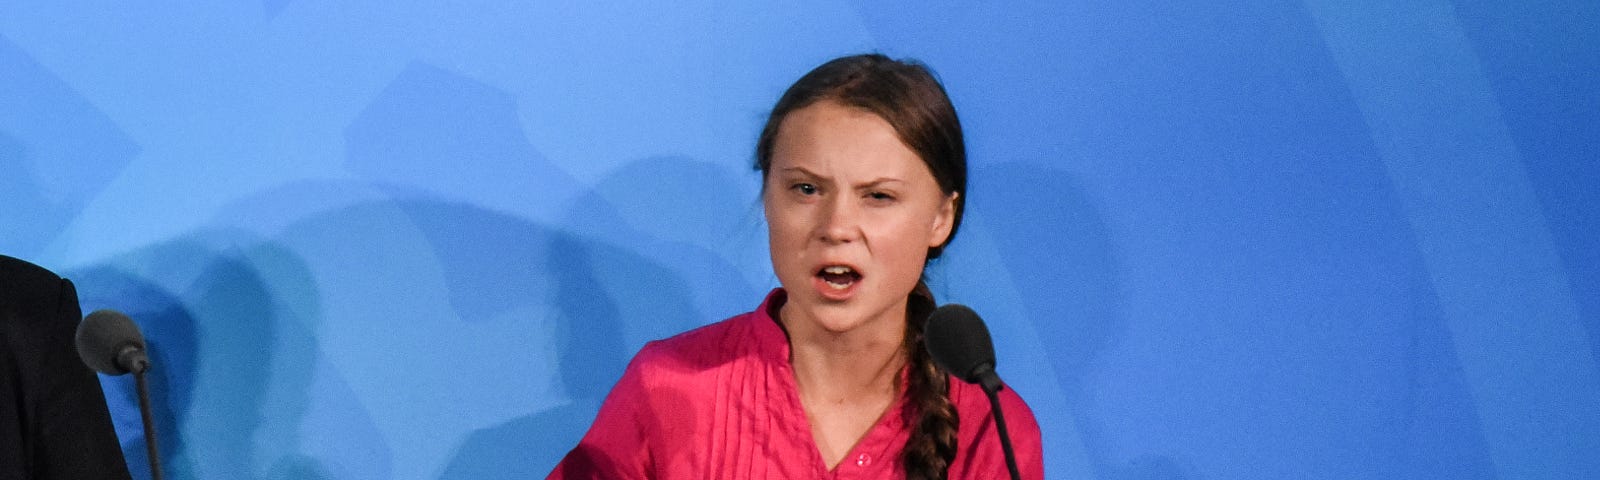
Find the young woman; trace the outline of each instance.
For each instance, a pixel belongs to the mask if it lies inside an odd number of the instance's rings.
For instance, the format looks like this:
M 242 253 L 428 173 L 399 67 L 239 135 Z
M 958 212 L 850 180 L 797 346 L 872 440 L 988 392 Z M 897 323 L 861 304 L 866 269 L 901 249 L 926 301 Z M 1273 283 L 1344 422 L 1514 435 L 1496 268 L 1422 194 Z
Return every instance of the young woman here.
M 756 168 L 761 171 L 771 259 L 782 287 L 772 291 L 756 310 L 643 347 L 607 398 L 589 432 L 555 469 L 550 478 L 791 478 L 999 479 L 1008 476 L 987 398 L 980 388 L 958 381 L 935 366 L 921 344 L 922 327 L 936 303 L 921 277 L 928 260 L 938 257 L 960 225 L 966 190 L 965 150 L 958 118 L 941 85 L 924 66 L 875 54 L 838 58 L 814 69 L 790 87 L 774 108 L 758 141 Z M 1043 479 L 1039 429 L 1030 411 L 1013 390 L 1005 389 L 1001 400 L 1024 479 Z

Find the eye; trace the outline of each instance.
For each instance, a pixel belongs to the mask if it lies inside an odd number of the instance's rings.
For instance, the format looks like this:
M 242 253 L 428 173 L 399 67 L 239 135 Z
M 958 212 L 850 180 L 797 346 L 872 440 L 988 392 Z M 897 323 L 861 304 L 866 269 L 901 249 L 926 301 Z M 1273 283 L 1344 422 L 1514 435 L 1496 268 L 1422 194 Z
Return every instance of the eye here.
M 867 193 L 867 198 L 872 201 L 878 203 L 889 203 L 894 201 L 895 199 L 894 195 L 885 192 L 877 191 Z
M 807 183 L 798 183 L 790 187 L 791 189 L 800 193 L 803 195 L 814 195 L 818 193 L 818 189 L 816 185 Z

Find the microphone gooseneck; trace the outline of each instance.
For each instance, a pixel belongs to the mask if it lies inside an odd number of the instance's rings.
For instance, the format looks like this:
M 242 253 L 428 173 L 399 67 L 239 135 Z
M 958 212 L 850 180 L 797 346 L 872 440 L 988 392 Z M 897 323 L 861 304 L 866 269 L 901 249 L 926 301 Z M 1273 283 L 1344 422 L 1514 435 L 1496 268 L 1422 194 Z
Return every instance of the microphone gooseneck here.
M 937 309 L 929 316 L 924 331 L 924 343 L 931 356 L 938 365 L 965 382 L 979 385 L 988 397 L 1009 472 L 1012 480 L 1020 480 L 1020 475 L 997 393 L 1004 387 L 995 369 L 996 360 L 992 339 L 984 321 L 971 309 L 961 304 L 948 304 Z
M 145 374 L 151 365 L 142 333 L 128 316 L 114 310 L 101 309 L 90 313 L 78 326 L 75 337 L 76 346 L 80 357 L 87 366 L 104 374 L 117 376 L 132 372 L 135 377 L 141 416 L 152 480 L 163 480 L 157 445 L 156 430 L 150 405 L 148 382 Z

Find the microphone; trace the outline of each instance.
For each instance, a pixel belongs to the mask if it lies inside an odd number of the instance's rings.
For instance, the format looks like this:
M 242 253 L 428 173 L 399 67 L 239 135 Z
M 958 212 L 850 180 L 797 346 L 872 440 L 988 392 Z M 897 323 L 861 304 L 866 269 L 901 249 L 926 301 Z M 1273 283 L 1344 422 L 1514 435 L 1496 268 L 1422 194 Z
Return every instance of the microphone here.
M 998 392 L 1003 386 L 994 368 L 996 363 L 994 349 L 989 331 L 981 318 L 971 308 L 958 304 L 948 304 L 935 310 L 929 317 L 924 331 L 926 347 L 937 364 L 966 382 L 981 385 L 986 392 Z
M 101 309 L 90 313 L 78 326 L 75 337 L 76 346 L 80 357 L 87 366 L 106 375 L 117 376 L 132 372 L 135 376 L 143 428 L 152 480 L 163 480 L 158 451 L 155 427 L 151 410 L 146 373 L 151 365 L 142 333 L 128 316 L 115 310 Z
M 80 357 L 85 364 L 95 370 L 108 375 L 117 376 L 132 372 L 140 375 L 149 368 L 150 362 L 146 353 L 146 346 L 141 332 L 128 316 L 114 310 L 101 309 L 90 313 L 77 328 L 76 335 L 76 345 Z
M 1020 475 L 997 393 L 1004 387 L 995 369 L 995 351 L 990 334 L 983 320 L 971 308 L 958 304 L 947 304 L 936 309 L 928 318 L 924 330 L 924 344 L 936 364 L 966 382 L 979 385 L 989 399 L 1011 479 L 1020 480 Z

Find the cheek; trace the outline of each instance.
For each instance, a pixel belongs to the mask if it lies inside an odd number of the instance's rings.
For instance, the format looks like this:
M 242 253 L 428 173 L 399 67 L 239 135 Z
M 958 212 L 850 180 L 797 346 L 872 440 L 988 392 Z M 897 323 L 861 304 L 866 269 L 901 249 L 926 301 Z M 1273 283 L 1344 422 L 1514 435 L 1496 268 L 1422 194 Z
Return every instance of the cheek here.
M 902 298 L 910 293 L 922 277 L 925 265 L 926 249 L 911 243 L 904 243 L 897 246 L 895 250 L 880 258 L 880 267 L 884 274 L 879 276 L 881 283 L 881 293 L 892 299 Z
M 765 208 L 766 223 L 768 227 L 769 241 L 773 246 L 791 246 L 803 241 L 805 235 L 809 233 L 807 220 L 802 212 L 795 208 L 787 208 L 780 206 L 774 206 L 769 202 Z
M 878 231 L 876 245 L 883 247 L 878 253 L 880 258 L 889 269 L 898 273 L 897 277 L 910 275 L 912 283 L 919 278 L 926 259 L 928 232 L 929 226 L 924 222 L 905 220 L 882 224 L 886 227 Z
M 770 203 L 765 207 L 766 221 L 768 228 L 769 251 L 775 272 L 781 278 L 788 276 L 796 269 L 804 269 L 799 265 L 804 252 L 807 237 L 810 233 L 803 215 L 792 209 L 774 208 Z

